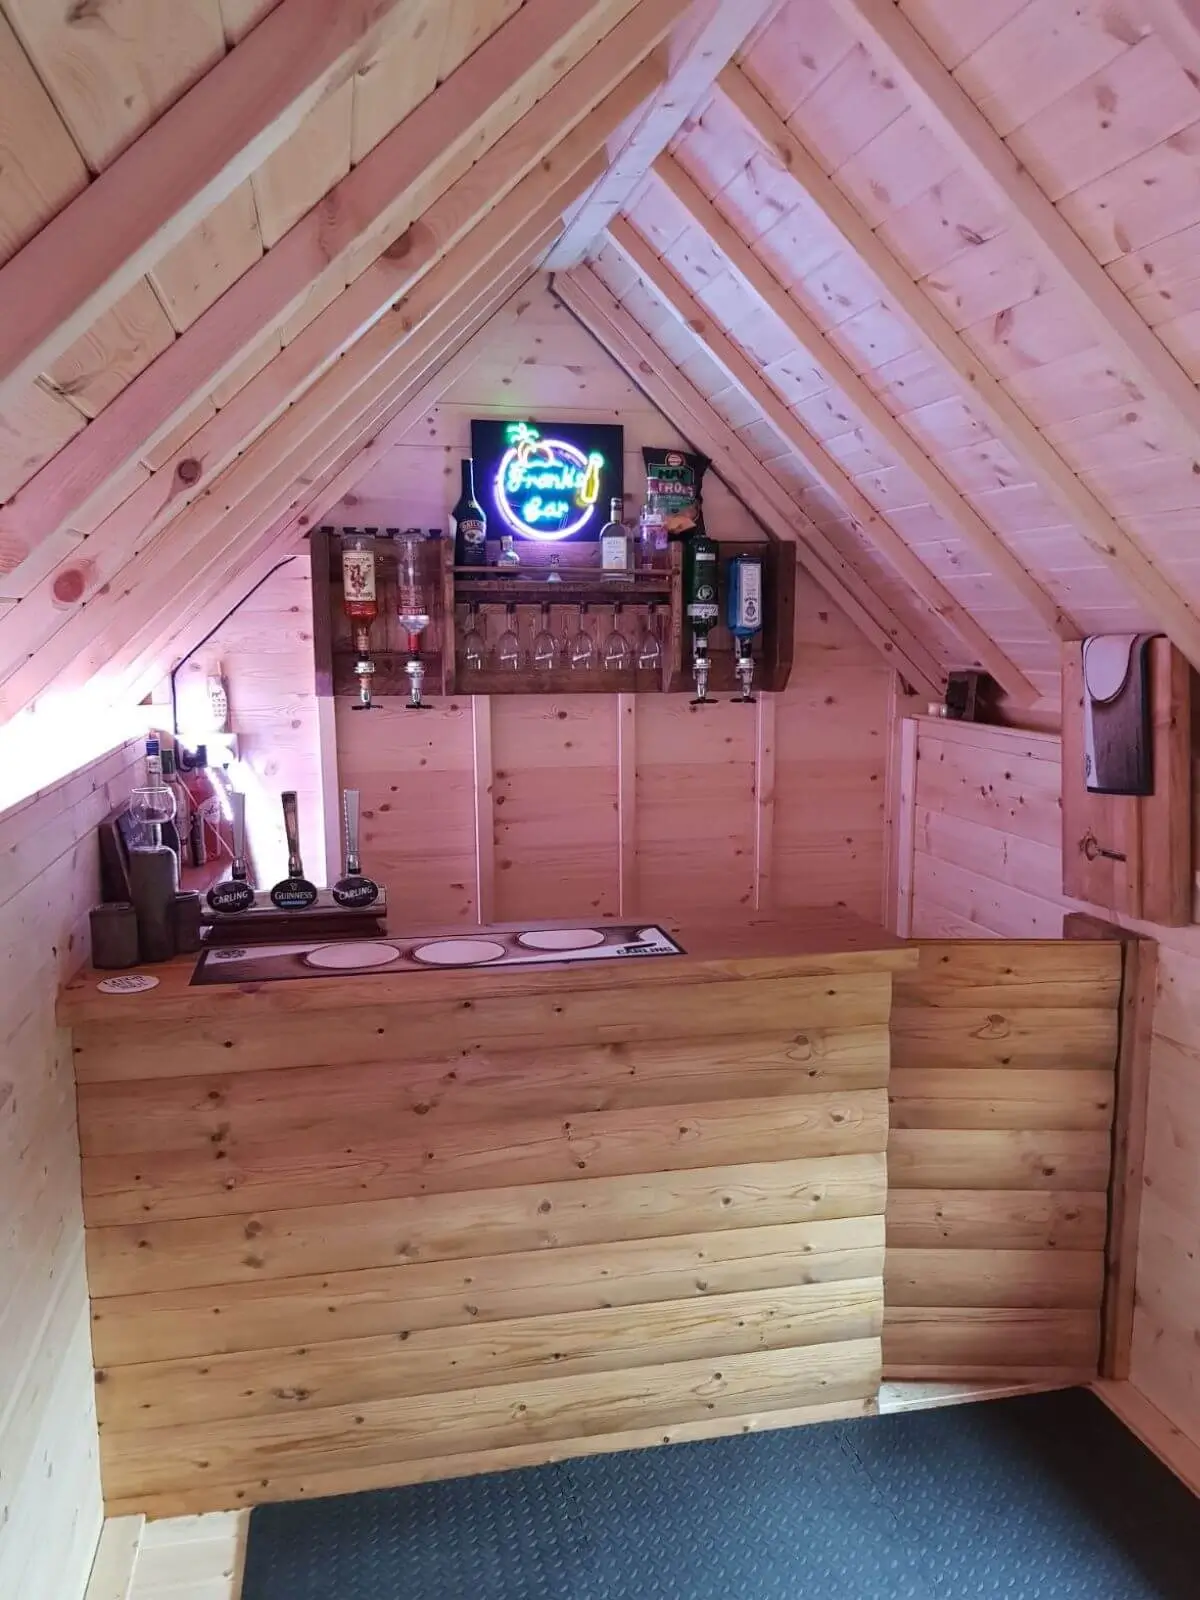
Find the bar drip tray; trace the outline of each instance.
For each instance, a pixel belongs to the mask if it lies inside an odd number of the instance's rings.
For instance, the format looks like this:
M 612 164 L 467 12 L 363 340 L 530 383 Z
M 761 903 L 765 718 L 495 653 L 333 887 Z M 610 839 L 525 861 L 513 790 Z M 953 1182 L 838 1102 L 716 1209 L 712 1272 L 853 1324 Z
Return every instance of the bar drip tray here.
M 658 924 L 623 923 L 584 927 L 538 927 L 395 936 L 389 935 L 332 941 L 317 939 L 206 948 L 197 961 L 192 984 L 236 984 L 504 966 L 517 967 L 684 954 L 683 950 Z

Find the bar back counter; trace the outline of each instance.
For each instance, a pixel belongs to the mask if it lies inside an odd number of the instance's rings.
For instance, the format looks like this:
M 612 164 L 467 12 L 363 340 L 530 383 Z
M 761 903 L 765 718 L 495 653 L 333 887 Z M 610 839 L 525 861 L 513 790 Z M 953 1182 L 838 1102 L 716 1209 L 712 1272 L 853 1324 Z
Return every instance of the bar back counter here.
M 190 959 L 159 968 L 160 984 L 146 993 L 103 994 L 86 971 L 63 993 L 59 1017 L 74 1032 L 104 1485 L 109 1511 L 172 1515 L 365 1488 L 871 1412 L 883 1376 L 1087 1380 L 1099 1362 L 1123 952 L 1115 942 L 903 942 L 838 910 L 812 910 L 782 917 L 661 925 L 686 952 L 669 958 L 327 977 L 318 981 L 192 986 Z

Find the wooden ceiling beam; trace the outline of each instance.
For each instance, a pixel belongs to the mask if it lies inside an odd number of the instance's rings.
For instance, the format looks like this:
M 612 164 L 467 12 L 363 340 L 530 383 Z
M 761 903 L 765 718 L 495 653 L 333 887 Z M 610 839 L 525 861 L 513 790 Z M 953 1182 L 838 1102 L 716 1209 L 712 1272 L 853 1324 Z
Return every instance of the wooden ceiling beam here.
M 927 492 L 931 504 L 981 556 L 991 571 L 1023 599 L 1057 639 L 1081 638 L 1081 630 L 1065 613 L 857 373 L 849 360 L 839 351 L 672 156 L 662 156 L 652 170 L 739 277 L 825 375 L 891 455 L 908 469 Z
M 611 223 L 607 234 L 659 300 L 688 331 L 843 509 L 926 605 L 958 635 L 968 653 L 961 665 L 986 669 L 1017 703 L 1032 704 L 1040 693 L 875 508 L 821 442 L 794 413 L 749 357 L 734 344 L 669 266 L 626 218 L 618 218 Z
M 101 496 L 107 484 L 131 466 L 191 411 L 198 400 L 233 370 L 248 349 L 297 309 L 314 283 L 380 249 L 413 220 L 412 198 L 437 178 L 443 189 L 464 173 L 567 69 L 632 10 L 638 0 L 528 0 L 509 18 L 312 209 L 0 509 L 0 564 L 9 571 L 46 539 L 65 532 Z
M 1194 453 L 1200 446 L 1200 395 L 1194 381 L 1161 342 L 1035 180 L 892 0 L 832 0 L 835 9 L 878 64 L 890 71 L 914 108 L 983 190 L 1002 210 L 1090 321 L 1102 342 L 1120 353 L 1121 363 L 1173 425 L 1181 449 Z
M 582 262 L 592 243 L 624 207 L 640 179 L 708 93 L 716 76 L 756 28 L 782 6 L 782 0 L 698 0 L 670 43 L 667 79 L 632 126 L 597 188 L 572 211 L 562 238 L 548 256 L 547 266 L 556 270 Z
M 829 176 L 739 68 L 729 68 L 720 76 L 719 89 L 765 146 L 790 175 L 879 284 L 889 307 L 904 318 L 929 352 L 939 359 L 963 396 L 1013 454 L 1030 469 L 1036 482 L 1061 508 L 1095 553 L 1126 583 L 1196 667 L 1200 668 L 1200 620 L 1131 534 L 1124 529 L 990 371 Z
M 67 691 L 95 676 L 109 676 L 163 613 L 185 606 L 189 588 L 215 573 L 219 582 L 251 522 L 274 519 L 289 505 L 298 484 L 306 491 L 323 444 L 313 442 L 314 430 L 334 441 L 380 408 L 410 376 L 416 361 L 426 360 L 446 331 L 492 295 L 496 284 L 528 257 L 531 242 L 559 229 L 562 207 L 571 194 L 559 191 L 529 219 L 529 234 L 479 264 L 467 238 L 420 288 L 424 303 L 419 323 L 368 382 L 354 386 L 317 420 L 309 416 L 301 428 L 287 427 L 299 407 L 275 424 L 227 474 L 228 488 L 189 508 L 175 523 L 169 524 L 93 603 L 78 613 L 0 687 L 0 720 L 10 718 L 50 685 Z M 587 168 L 574 181 L 580 192 L 590 179 Z
M 36 654 L 117 577 L 118 572 L 191 505 L 207 506 L 212 514 L 229 487 L 256 481 L 291 438 L 315 429 L 331 409 L 389 359 L 398 344 L 437 309 L 438 297 L 463 276 L 524 237 L 548 200 L 581 193 L 603 166 L 599 150 L 607 134 L 643 96 L 658 69 L 644 61 L 529 171 L 504 198 L 489 210 L 475 187 L 465 196 L 456 184 L 417 226 L 425 240 L 400 262 L 390 264 L 389 284 L 394 287 L 401 271 L 414 288 L 335 362 L 323 361 L 324 372 L 288 406 L 280 401 L 297 374 L 291 353 L 302 346 L 301 361 L 315 371 L 318 352 L 328 348 L 328 335 L 321 336 L 318 325 L 336 316 L 342 342 L 359 319 L 364 303 L 355 293 L 362 278 L 339 298 L 353 303 L 346 316 L 335 302 L 183 448 L 180 460 L 166 463 L 158 480 L 145 485 L 99 524 L 82 549 L 73 548 L 20 602 L 6 622 L 0 659 L 0 682 L 21 667 L 29 684 L 38 680 Z M 197 463 L 223 458 L 224 472 L 203 472 L 203 494 L 194 498 L 189 484 L 176 494 L 185 463 Z M 253 430 L 256 414 L 277 417 L 239 457 L 236 441 Z M 476 218 L 472 228 L 457 227 L 463 217 Z M 492 171 L 487 156 L 478 166 Z M 458 240 L 445 252 L 444 241 Z
M 208 72 L 0 269 L 0 303 L 16 312 L 0 321 L 0 405 L 17 396 L 126 292 L 157 261 L 280 147 L 320 101 L 359 71 L 404 16 L 408 0 L 352 0 L 332 6 L 325 0 L 282 0 L 253 31 Z
M 620 306 L 590 266 L 553 278 L 553 292 L 664 416 L 697 449 L 709 456 L 716 472 L 766 530 L 779 541 L 798 543 L 805 568 L 894 669 L 929 699 L 941 699 L 945 686 L 945 670 L 907 625 L 874 593 L 866 579 L 838 553 L 796 502 L 790 489 L 758 458 L 634 318 Z
M 555 182 L 554 172 L 580 151 L 596 150 L 661 79 L 666 62 L 650 57 L 683 0 L 641 0 L 640 4 L 449 187 L 422 185 L 411 197 L 417 219 L 239 391 L 156 467 L 155 471 L 88 533 L 92 549 L 143 539 L 207 490 L 221 471 L 355 341 L 359 341 L 443 254 L 540 164 L 547 188 Z M 44 541 L 6 582 L 3 592 L 20 598 L 58 586 L 87 599 L 74 576 L 82 533 L 76 528 Z
M 208 569 L 183 589 L 179 616 L 151 639 L 141 641 L 127 667 L 118 668 L 112 687 L 116 700 L 139 699 L 160 678 L 168 663 L 178 660 L 220 620 L 237 590 L 247 591 L 376 464 L 384 451 L 405 436 L 483 353 L 481 335 L 505 317 L 505 307 L 534 271 L 530 258 L 498 283 L 483 305 L 444 330 L 429 353 L 411 366 L 403 383 L 354 428 L 349 428 L 328 443 L 312 466 L 312 483 L 294 494 L 282 508 L 269 511 L 242 529 L 229 561 L 218 571 Z M 532 252 L 542 251 L 559 232 L 557 226 L 532 242 Z

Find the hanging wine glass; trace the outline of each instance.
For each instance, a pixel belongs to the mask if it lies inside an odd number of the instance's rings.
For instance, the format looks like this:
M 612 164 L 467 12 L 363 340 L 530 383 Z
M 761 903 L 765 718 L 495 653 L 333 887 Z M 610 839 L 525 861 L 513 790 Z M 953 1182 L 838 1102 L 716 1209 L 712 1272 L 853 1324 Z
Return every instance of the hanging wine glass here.
M 497 664 L 501 670 L 515 671 L 520 670 L 522 663 L 522 656 L 515 603 L 508 603 L 505 608 L 506 616 L 506 628 L 497 642 L 496 649 Z
M 479 671 L 483 669 L 486 660 L 488 649 L 485 626 L 481 625 L 478 603 L 471 603 L 468 608 L 467 629 L 463 639 L 463 655 L 466 668 L 470 671 Z
M 580 605 L 577 630 L 569 641 L 568 652 L 571 669 L 588 670 L 592 668 L 595 662 L 595 643 L 591 633 L 586 625 L 587 605 Z
M 620 626 L 624 606 L 619 603 L 613 606 L 613 627 L 604 640 L 602 651 L 602 665 L 607 670 L 622 670 L 629 667 L 631 658 L 630 643 Z
M 637 655 L 637 667 L 646 671 L 659 670 L 662 659 L 662 646 L 658 636 L 657 617 L 657 608 L 650 604 L 638 642 Z
M 549 603 L 542 603 L 540 628 L 533 641 L 532 650 L 532 665 L 536 670 L 545 671 L 553 670 L 557 663 L 558 643 L 551 630 L 551 608 Z

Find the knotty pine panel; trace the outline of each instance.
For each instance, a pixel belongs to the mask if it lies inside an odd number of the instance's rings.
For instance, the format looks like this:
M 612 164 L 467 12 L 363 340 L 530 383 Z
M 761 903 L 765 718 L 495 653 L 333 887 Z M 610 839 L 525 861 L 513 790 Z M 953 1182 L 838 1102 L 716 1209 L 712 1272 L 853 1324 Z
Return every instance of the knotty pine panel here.
M 137 745 L 129 743 L 0 815 L 0 910 L 6 934 L 0 957 L 0 1277 L 0 1594 L 18 1596 L 74 1596 L 83 1591 L 102 1519 L 79 1193 L 79 1160 L 69 1038 L 54 1022 L 56 991 L 86 954 L 88 909 L 99 897 L 94 829 L 109 811 L 123 802 L 140 775 Z
M 1122 965 L 1122 951 L 1116 943 L 980 942 L 922 945 L 919 968 L 897 976 L 892 1026 L 895 1069 L 890 1081 L 888 1252 L 885 1280 L 885 1367 L 892 1377 L 970 1378 L 1018 1371 L 1029 1380 L 1074 1381 L 1094 1376 L 1099 1360 Z M 1009 771 L 1054 773 L 1046 739 L 1026 736 L 1027 755 L 1009 751 Z M 962 762 L 988 757 L 988 734 L 968 731 L 953 753 Z M 918 762 L 918 799 L 924 791 L 927 766 Z
M 809 1407 L 870 1405 L 880 1365 L 890 973 L 553 992 L 536 1018 L 525 996 L 473 999 L 460 1043 L 447 1005 L 398 1004 L 381 1048 L 370 1012 L 307 1017 L 299 1029 L 273 1028 L 246 1074 L 180 1043 L 174 1077 L 162 1078 L 162 1029 L 126 1027 L 119 1078 L 81 1083 L 89 1269 L 100 1376 L 102 1460 L 108 1506 L 203 1510 L 310 1492 L 313 1482 L 394 1483 L 471 1470 L 498 1450 L 583 1451 L 644 1428 L 738 1427 L 759 1411 L 801 1422 Z M 95 1028 L 76 1030 L 82 1062 Z

